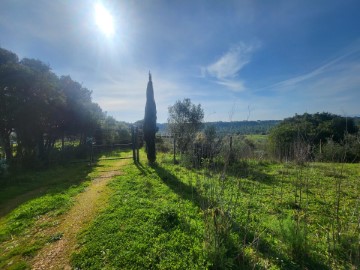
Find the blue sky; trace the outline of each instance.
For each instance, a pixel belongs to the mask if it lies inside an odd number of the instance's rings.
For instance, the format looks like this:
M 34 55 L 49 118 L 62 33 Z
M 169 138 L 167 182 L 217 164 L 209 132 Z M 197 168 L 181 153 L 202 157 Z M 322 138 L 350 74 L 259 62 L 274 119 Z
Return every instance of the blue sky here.
M 57 75 L 69 75 L 93 91 L 93 100 L 116 119 L 131 122 L 144 118 L 145 94 L 149 69 L 152 74 L 159 122 L 166 122 L 168 106 L 183 98 L 189 98 L 195 103 L 201 103 L 205 113 L 205 121 L 223 121 L 281 119 L 306 112 L 312 113 L 325 111 L 343 115 L 360 115 L 360 2 L 355 0 L 275 1 L 239 0 L 235 1 L 189 0 L 174 1 L 158 0 L 129 1 L 101 0 L 96 1 L 84 0 L 0 0 L 0 46 L 13 51 L 21 57 L 37 58 L 49 64 Z M 110 12 L 114 22 L 114 34 L 109 36 L 98 28 L 95 17 L 95 6 L 99 2 Z

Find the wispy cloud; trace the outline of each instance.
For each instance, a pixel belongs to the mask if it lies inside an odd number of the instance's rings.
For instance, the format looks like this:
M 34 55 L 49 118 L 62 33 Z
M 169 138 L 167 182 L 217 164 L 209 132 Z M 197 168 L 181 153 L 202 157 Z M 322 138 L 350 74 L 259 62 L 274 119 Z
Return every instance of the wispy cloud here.
M 360 83 L 360 42 L 356 41 L 350 46 L 342 50 L 334 57 L 320 66 L 301 75 L 292 77 L 274 84 L 269 85 L 260 89 L 254 89 L 251 93 L 254 97 L 261 98 L 269 101 L 264 103 L 265 108 L 269 104 L 273 105 L 274 97 L 277 102 L 278 108 L 288 113 L 297 113 L 306 111 L 310 113 L 322 111 L 329 111 L 334 113 L 343 114 L 342 110 L 349 114 L 358 114 L 359 111 L 358 100 L 360 100 L 360 93 L 359 89 Z
M 309 86 L 319 86 L 321 83 L 322 87 L 317 88 L 318 91 L 322 91 L 326 85 L 327 87 L 326 91 L 336 88 L 340 90 L 348 86 L 358 82 L 358 61 L 353 60 L 360 56 L 360 41 L 357 41 L 351 46 L 343 51 L 341 55 L 310 71 L 301 75 L 290 78 L 268 86 L 261 89 L 274 89 L 280 91 L 290 91 L 305 85 Z M 340 80 L 342 84 L 338 84 Z
M 241 91 L 245 90 L 244 82 L 237 78 L 241 69 L 250 62 L 252 53 L 259 47 L 259 44 L 255 44 L 249 45 L 241 42 L 236 45 L 231 47 L 228 51 L 217 60 L 213 63 L 201 69 L 203 77 L 207 77 L 214 78 L 218 84 L 225 86 L 231 90 L 236 91 Z
M 236 91 L 240 91 L 245 90 L 244 82 L 240 80 L 222 79 L 223 80 L 218 80 L 217 83 L 225 86 L 231 90 Z

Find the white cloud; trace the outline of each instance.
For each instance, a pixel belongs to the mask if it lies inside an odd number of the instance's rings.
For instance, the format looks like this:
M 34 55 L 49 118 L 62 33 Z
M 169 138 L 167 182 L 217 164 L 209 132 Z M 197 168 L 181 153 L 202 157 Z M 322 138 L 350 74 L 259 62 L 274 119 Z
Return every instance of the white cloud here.
M 320 66 L 301 75 L 293 77 L 250 92 L 255 97 L 261 97 L 266 101 L 262 103 L 265 109 L 270 105 L 275 108 L 275 100 L 277 103 L 276 107 L 281 110 L 285 118 L 284 111 L 290 116 L 296 113 L 301 113 L 305 112 L 312 113 L 326 111 L 338 114 L 343 114 L 343 109 L 348 114 L 355 115 L 359 113 L 359 109 L 358 100 L 360 100 L 360 93 L 359 89 L 360 83 L 360 43 L 356 42 L 354 45 L 341 51 L 336 57 Z M 258 98 L 257 102 L 260 102 Z
M 235 91 L 242 91 L 246 89 L 244 85 L 244 82 L 240 80 L 218 80 L 217 83 L 225 86 L 231 90 Z
M 254 51 L 259 48 L 259 44 L 248 45 L 242 42 L 241 42 L 236 45 L 231 47 L 228 51 L 217 60 L 213 63 L 205 67 L 201 67 L 201 72 L 203 77 L 209 76 L 210 77 L 215 78 L 217 83 L 225 86 L 229 89 L 233 91 L 241 91 L 245 90 L 244 83 L 243 81 L 237 78 L 240 71 L 244 66 L 250 62 L 251 56 Z
M 253 50 L 253 46 L 246 46 L 245 44 L 241 43 L 235 46 L 234 46 L 227 52 L 215 62 L 207 67 L 206 70 L 208 74 L 219 79 L 234 78 L 240 70 L 242 68 L 248 63 L 250 59 L 250 55 Z
M 359 85 L 359 63 L 355 58 L 360 56 L 360 42 L 356 42 L 355 45 L 344 51 L 341 55 L 317 68 L 304 74 L 287 79 L 263 88 L 264 89 L 274 89 L 278 91 L 292 91 L 298 89 L 305 90 L 304 87 L 307 88 L 312 92 L 315 90 L 318 94 L 320 92 L 324 94 L 329 93 L 341 92 L 345 89 Z

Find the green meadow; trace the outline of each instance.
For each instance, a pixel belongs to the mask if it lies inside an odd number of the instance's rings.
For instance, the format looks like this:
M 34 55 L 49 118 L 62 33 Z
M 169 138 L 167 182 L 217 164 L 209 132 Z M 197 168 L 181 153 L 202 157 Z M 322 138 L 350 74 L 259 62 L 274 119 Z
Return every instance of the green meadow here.
M 300 165 L 293 163 L 281 163 L 249 159 L 236 162 L 226 166 L 219 161 L 204 163 L 201 169 L 188 168 L 182 164 L 174 165 L 170 154 L 160 154 L 156 165 L 149 166 L 145 160 L 145 154 L 141 152 L 141 163 L 128 162 L 118 168 L 115 160 L 102 160 L 92 167 L 82 164 L 74 164 L 36 173 L 24 172 L 13 177 L 18 180 L 4 184 L 1 195 L 1 209 L 7 209 L 2 215 L 0 223 L 0 269 L 30 269 L 34 259 L 43 248 L 60 240 L 63 234 L 56 229 L 77 199 L 78 194 L 87 191 L 86 187 L 105 170 L 121 170 L 121 175 L 113 176 L 108 184 L 109 198 L 95 218 L 81 228 L 76 238 L 77 248 L 69 257 L 73 269 L 355 269 L 359 267 L 360 168 L 358 164 L 308 163 Z M 21 198 L 17 203 L 11 198 Z

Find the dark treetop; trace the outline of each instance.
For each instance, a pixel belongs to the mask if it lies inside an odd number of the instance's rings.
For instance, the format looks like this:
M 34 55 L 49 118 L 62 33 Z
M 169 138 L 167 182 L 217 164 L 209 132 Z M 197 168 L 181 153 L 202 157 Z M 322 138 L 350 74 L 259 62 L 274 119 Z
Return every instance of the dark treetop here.
M 151 74 L 149 71 L 149 81 L 147 86 L 146 95 L 145 117 L 144 118 L 144 139 L 146 143 L 147 156 L 150 163 L 155 162 L 156 158 L 155 145 L 155 134 L 157 129 L 156 126 L 156 118 L 157 120 L 156 111 L 156 103 L 155 105 L 153 86 L 152 81 Z

